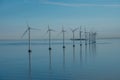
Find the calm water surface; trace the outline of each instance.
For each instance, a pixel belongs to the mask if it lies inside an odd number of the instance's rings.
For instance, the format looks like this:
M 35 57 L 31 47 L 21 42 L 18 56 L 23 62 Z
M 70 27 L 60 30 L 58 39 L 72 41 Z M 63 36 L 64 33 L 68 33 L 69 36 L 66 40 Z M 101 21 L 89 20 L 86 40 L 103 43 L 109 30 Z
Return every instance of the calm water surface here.
M 62 47 L 62 41 L 59 40 L 55 41 L 52 42 L 52 49 L 50 52 L 48 49 L 48 42 L 47 40 L 43 41 L 32 41 L 32 53 L 29 53 L 27 52 L 28 48 L 27 41 L 0 41 L 0 80 L 120 80 L 120 39 L 108 39 L 104 40 L 98 40 L 96 44 L 92 44 L 85 46 L 84 41 L 83 44 L 80 48 L 79 42 L 76 41 L 75 48 L 73 48 L 72 43 L 72 41 L 68 40 L 66 42 L 66 47 L 64 50 Z

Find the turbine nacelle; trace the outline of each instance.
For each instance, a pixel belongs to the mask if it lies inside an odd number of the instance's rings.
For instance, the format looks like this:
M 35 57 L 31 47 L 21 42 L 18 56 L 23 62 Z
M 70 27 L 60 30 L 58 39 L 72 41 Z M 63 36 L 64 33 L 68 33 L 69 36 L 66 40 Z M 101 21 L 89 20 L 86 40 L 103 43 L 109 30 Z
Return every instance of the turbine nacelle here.
M 48 28 L 47 32 L 52 31 L 56 32 L 54 31 L 56 30 L 51 29 L 48 24 Z
M 25 31 L 21 37 L 22 39 L 28 31 L 33 30 L 41 30 L 36 28 L 31 28 L 27 23 L 27 27 L 28 27 Z
M 63 26 L 62 28 L 62 32 L 66 32 L 66 29 L 65 31 Z

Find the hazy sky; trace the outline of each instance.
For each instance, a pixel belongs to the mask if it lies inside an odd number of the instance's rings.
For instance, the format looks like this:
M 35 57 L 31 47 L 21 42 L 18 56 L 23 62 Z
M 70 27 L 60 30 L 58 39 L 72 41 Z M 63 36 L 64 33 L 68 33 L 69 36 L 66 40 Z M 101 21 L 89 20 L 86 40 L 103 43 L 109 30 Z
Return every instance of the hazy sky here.
M 109 36 L 115 37 L 113 36 L 120 37 L 120 0 L 0 0 L 0 39 L 19 39 L 20 37 L 27 27 L 26 24 L 26 22 L 32 27 L 41 29 L 41 31 L 32 31 L 33 37 L 36 38 L 41 38 L 47 36 L 46 32 L 48 24 L 49 24 L 51 28 L 56 30 L 56 32 L 54 32 L 54 37 L 56 37 L 58 36 L 60 31 L 61 31 L 62 25 L 63 25 L 69 34 L 66 34 L 69 38 L 71 34 L 70 29 L 71 28 L 73 28 L 81 26 L 84 28 L 85 26 L 87 29 L 87 31 L 97 31 L 99 35 L 106 36 L 106 35 Z M 76 36 L 77 34 L 79 32 L 76 32 Z

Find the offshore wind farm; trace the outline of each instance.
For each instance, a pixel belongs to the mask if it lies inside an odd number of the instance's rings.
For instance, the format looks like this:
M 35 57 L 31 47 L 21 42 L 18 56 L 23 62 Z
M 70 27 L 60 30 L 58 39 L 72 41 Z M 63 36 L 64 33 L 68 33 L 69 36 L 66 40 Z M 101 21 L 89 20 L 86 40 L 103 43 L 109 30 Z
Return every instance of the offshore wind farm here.
M 52 26 L 48 26 L 48 29 L 46 29 L 48 39 L 35 40 L 31 39 L 31 34 L 32 34 L 34 30 L 41 31 L 43 31 L 40 29 L 32 28 L 28 26 L 28 27 L 21 37 L 24 37 L 20 40 L 1 40 L 0 42 L 1 52 L 5 54 L 1 54 L 1 62 L 2 68 L 1 66 L 0 71 L 2 71 L 1 77 L 0 78 L 3 80 L 11 79 L 24 80 L 51 80 L 65 80 L 63 79 L 70 80 L 85 79 L 89 80 L 110 79 L 110 78 L 115 79 L 119 79 L 119 76 L 116 75 L 119 74 L 119 68 L 115 71 L 110 71 L 113 67 L 120 66 L 116 63 L 110 67 L 109 65 L 114 64 L 110 62 L 111 60 L 109 57 L 115 58 L 113 57 L 118 58 L 113 60 L 112 61 L 115 62 L 119 62 L 118 57 L 119 49 L 119 39 L 110 39 L 109 41 L 105 39 L 97 39 L 97 32 L 88 32 L 88 30 L 83 30 L 82 27 L 78 28 L 74 28 L 73 30 L 66 30 L 62 27 L 61 26 L 62 30 L 58 31 L 58 33 L 60 32 L 60 33 L 63 38 L 59 39 L 53 39 L 52 36 L 51 32 L 53 33 L 57 32 L 57 31 L 53 30 Z M 65 36 L 69 31 L 73 33 L 73 34 L 70 39 L 66 39 Z M 5 57 L 8 53 L 12 55 L 10 56 Z M 5 72 L 5 69 L 8 69 L 8 73 Z M 24 39 L 25 37 L 29 38 L 25 41 Z M 74 36 L 78 34 L 78 38 Z M 25 35 L 28 31 L 28 35 L 25 36 Z M 5 68 L 5 64 L 7 67 L 8 65 L 10 66 Z M 112 76 L 107 76 L 105 75 L 114 75 Z M 101 69 L 105 71 L 101 72 Z M 6 58 L 7 62 L 3 60 L 5 60 Z M 11 70 L 14 68 L 14 71 Z M 76 31 L 75 35 L 74 31 Z M 111 72 L 113 73 L 109 73 L 109 71 Z M 52 31 L 56 31 L 55 32 L 52 32 Z M 107 58 L 108 61 L 106 61 Z M 5 77 L 8 76 L 9 75 L 9 77 Z M 107 55 L 110 54 L 109 56 Z M 11 65 L 10 65 L 9 64 L 13 64 Z
M 79 41 L 78 40 L 81 42 L 79 43 L 81 47 L 82 45 L 82 41 L 86 42 L 85 43 L 85 45 L 90 44 L 96 44 L 96 32 L 86 32 L 86 27 L 85 29 L 84 27 L 85 31 L 82 31 L 81 26 L 80 29 L 77 35 L 81 36 L 80 37 L 79 39 L 77 38 L 76 40 L 75 36 L 75 32 L 80 28 L 69 29 L 72 31 L 72 38 L 69 40 L 73 41 L 73 47 L 75 47 L 75 41 Z M 31 49 L 31 30 L 41 30 L 36 28 L 31 28 L 27 23 L 27 27 L 28 27 L 23 34 L 22 37 L 24 37 L 24 36 L 28 31 L 28 52 L 29 52 L 33 51 Z M 47 32 L 49 36 L 48 37 L 49 42 L 48 40 L 49 44 L 49 50 L 52 50 L 51 45 L 52 38 L 50 37 L 52 37 L 51 32 L 55 32 L 55 30 L 51 29 L 49 25 L 48 24 L 48 28 Z M 62 31 L 61 31 L 63 35 L 63 48 L 65 48 L 65 34 L 66 30 L 65 32 L 63 25 L 62 27 Z M 82 37 L 82 32 L 84 32 L 83 36 Z M 83 37 L 84 35 L 84 39 Z
M 93 1 L 85 0 L 28 0 L 0 0 L 0 40 L 0 80 L 120 80 L 120 51 L 120 22 L 119 24 L 120 18 L 120 1 L 116 0 L 91 0 Z

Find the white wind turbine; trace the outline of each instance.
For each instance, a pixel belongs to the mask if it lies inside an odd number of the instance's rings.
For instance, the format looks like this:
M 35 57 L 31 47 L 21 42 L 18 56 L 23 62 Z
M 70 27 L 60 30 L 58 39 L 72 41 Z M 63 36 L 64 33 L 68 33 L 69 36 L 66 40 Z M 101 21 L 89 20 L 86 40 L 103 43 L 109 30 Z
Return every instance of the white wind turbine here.
M 85 30 L 85 45 L 87 45 L 87 33 L 89 32 L 86 32 L 86 27 L 84 28 Z
M 27 27 L 28 27 L 23 34 L 22 37 L 24 37 L 24 36 L 28 31 L 28 52 L 32 52 L 31 47 L 31 30 L 41 30 L 39 29 L 31 28 L 27 23 Z
M 80 31 L 79 35 L 80 39 L 80 46 L 82 46 L 82 34 L 81 25 L 80 27 Z
M 84 28 L 85 40 L 85 45 L 89 44 L 88 43 L 88 40 L 90 44 L 92 36 L 93 33 L 92 32 L 88 32 L 86 31 L 86 27 Z
M 65 32 L 64 27 L 62 27 L 63 39 L 63 48 L 65 48 L 65 34 L 66 30 Z
M 51 47 L 51 31 L 56 31 L 52 29 L 51 30 L 48 24 L 48 28 L 47 33 L 49 33 L 49 50 L 53 49 Z
M 92 36 L 93 34 L 93 43 L 96 43 L 96 34 L 98 33 L 94 32 L 93 32 Z
M 76 29 L 71 29 L 71 30 L 73 34 L 73 47 L 75 47 L 75 38 L 74 35 L 76 30 L 77 32 L 78 28 L 74 28 Z

